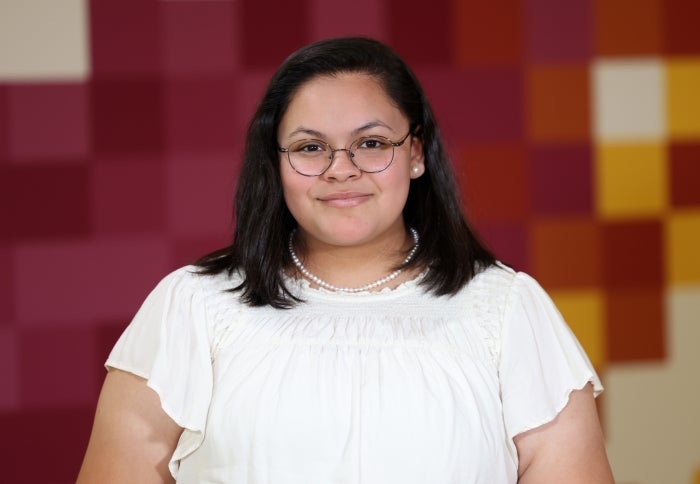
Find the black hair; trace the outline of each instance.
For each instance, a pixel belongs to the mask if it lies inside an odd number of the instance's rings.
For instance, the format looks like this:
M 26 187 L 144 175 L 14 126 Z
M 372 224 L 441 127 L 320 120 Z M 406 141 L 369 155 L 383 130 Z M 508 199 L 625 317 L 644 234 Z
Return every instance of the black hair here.
M 495 263 L 494 257 L 478 239 L 462 213 L 457 184 L 429 103 L 417 79 L 405 62 L 387 45 L 369 38 L 353 37 L 322 40 L 301 48 L 286 59 L 274 74 L 248 128 L 243 161 L 235 197 L 235 233 L 230 245 L 205 256 L 196 262 L 200 273 L 209 274 L 240 271 L 244 281 L 232 290 L 241 293 L 242 301 L 252 306 L 269 305 L 278 308 L 288 308 L 299 302 L 285 285 L 282 273 L 292 263 L 287 248 L 288 235 L 297 226 L 283 199 L 277 138 L 279 124 L 295 92 L 305 83 L 319 76 L 330 76 L 342 73 L 365 73 L 378 80 L 388 96 L 408 119 L 413 135 L 419 137 L 423 144 L 425 169 L 423 175 L 411 181 L 407 201 L 403 211 L 405 224 L 416 229 L 420 236 L 420 244 L 414 258 L 406 267 L 420 267 L 428 269 L 421 282 L 423 288 L 437 295 L 454 295 L 480 270 Z

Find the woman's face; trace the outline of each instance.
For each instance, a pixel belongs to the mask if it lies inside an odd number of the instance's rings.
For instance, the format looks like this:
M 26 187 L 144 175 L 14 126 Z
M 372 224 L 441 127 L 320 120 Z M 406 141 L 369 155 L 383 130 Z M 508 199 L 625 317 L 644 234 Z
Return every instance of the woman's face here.
M 424 171 L 423 150 L 419 139 L 409 136 L 401 146 L 395 147 L 393 161 L 386 170 L 376 173 L 364 173 L 352 164 L 347 151 L 336 151 L 332 165 L 321 175 L 308 177 L 297 173 L 290 164 L 286 153 L 280 153 L 280 169 L 285 201 L 308 245 L 356 246 L 373 242 L 405 232 L 402 213 L 408 195 L 410 180 L 419 177 Z M 395 142 L 402 139 L 409 131 L 409 121 L 390 100 L 379 83 L 370 75 L 354 73 L 342 73 L 335 76 L 325 76 L 314 78 L 302 85 L 293 96 L 286 112 L 281 120 L 278 131 L 278 146 L 285 148 L 295 141 L 307 138 L 321 139 L 335 149 L 348 147 L 358 138 L 377 134 Z

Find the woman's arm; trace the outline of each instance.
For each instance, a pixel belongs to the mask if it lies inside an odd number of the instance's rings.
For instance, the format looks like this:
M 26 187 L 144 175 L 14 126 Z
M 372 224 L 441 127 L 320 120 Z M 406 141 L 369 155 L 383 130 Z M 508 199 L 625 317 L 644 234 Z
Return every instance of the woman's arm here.
M 162 409 L 159 397 L 152 389 L 147 386 L 145 380 L 130 373 L 117 370 L 110 370 L 105 380 L 98 402 L 94 424 L 85 457 L 77 480 L 77 484 L 144 483 L 172 483 L 173 481 L 168 469 L 168 462 L 176 446 L 182 430 Z
M 604 440 L 596 408 L 591 385 L 587 385 L 584 389 L 572 392 L 567 405 L 553 421 L 518 435 L 514 439 L 519 454 L 519 484 L 546 484 L 550 483 L 585 484 L 613 484 L 614 480 L 605 451 Z

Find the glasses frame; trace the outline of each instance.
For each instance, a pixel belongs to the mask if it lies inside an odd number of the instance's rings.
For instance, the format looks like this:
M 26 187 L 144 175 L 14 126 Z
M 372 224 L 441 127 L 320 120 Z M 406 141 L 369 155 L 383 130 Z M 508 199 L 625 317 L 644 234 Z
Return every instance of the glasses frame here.
M 364 136 L 356 139 L 350 144 L 350 148 L 365 139 L 378 138 L 385 140 L 391 144 L 392 148 L 392 153 L 391 158 L 385 167 L 380 170 L 365 170 L 358 166 L 354 160 L 354 152 L 349 148 L 342 148 L 334 149 L 330 144 L 325 141 L 313 138 L 306 138 L 295 141 L 286 148 L 278 147 L 278 152 L 287 154 L 287 159 L 290 165 L 295 172 L 303 176 L 311 177 L 323 175 L 333 164 L 335 153 L 341 151 L 346 151 L 350 160 L 355 167 L 362 172 L 367 173 L 379 173 L 389 168 L 393 162 L 395 152 L 395 148 L 402 146 L 412 133 L 411 129 L 403 138 L 398 141 L 394 141 L 384 136 L 378 135 Z M 290 149 L 291 145 L 306 141 L 317 142 L 328 147 L 330 151 L 328 158 L 328 163 L 325 168 L 318 173 L 314 174 L 301 173 L 294 165 L 291 160 Z

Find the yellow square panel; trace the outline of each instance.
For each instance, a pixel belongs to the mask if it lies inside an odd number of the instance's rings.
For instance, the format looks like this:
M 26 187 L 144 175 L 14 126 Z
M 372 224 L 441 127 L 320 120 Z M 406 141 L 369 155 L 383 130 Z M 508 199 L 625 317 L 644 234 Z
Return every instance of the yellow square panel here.
M 80 81 L 87 79 L 89 70 L 88 23 L 87 0 L 0 0 L 0 81 L 41 81 L 45 80 Z
M 693 60 L 672 60 L 668 62 L 666 71 L 667 81 L 667 112 L 669 133 L 673 139 L 700 139 L 700 58 Z
M 598 368 L 605 366 L 606 344 L 604 299 L 600 291 L 591 289 L 590 290 L 550 291 L 550 295 L 581 344 L 584 348 L 594 366 Z
M 668 188 L 667 155 L 664 145 L 656 143 L 639 144 L 604 144 L 597 147 L 595 160 L 596 188 L 595 200 L 598 213 L 604 218 L 660 216 L 668 205 Z
M 686 212 L 676 212 L 669 217 L 666 224 L 666 264 L 668 281 L 672 284 L 689 284 L 700 283 L 700 209 Z
M 638 60 L 599 60 L 592 65 L 592 90 L 593 130 L 596 139 L 608 142 L 643 140 L 662 140 L 666 134 L 664 70 L 661 61 L 657 59 L 642 59 Z

